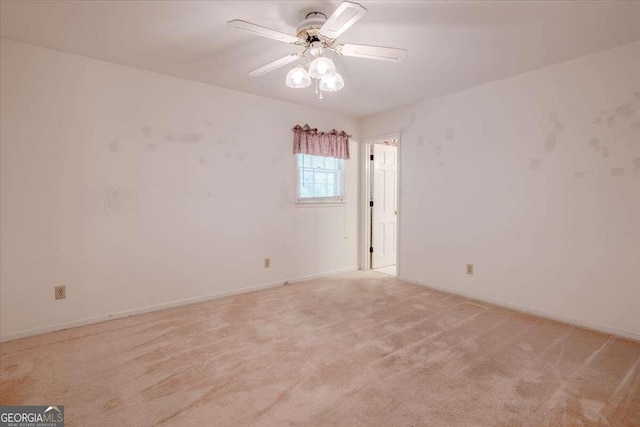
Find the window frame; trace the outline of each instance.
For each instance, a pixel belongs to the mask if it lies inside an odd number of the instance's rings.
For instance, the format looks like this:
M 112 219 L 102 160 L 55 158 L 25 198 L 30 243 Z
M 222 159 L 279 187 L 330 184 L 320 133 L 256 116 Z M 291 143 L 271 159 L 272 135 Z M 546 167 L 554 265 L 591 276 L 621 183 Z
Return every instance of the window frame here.
M 295 201 L 295 205 L 303 207 L 306 206 L 341 206 L 345 204 L 345 164 L 344 159 L 340 159 L 334 158 L 335 162 L 339 162 L 340 168 L 334 169 L 340 171 L 338 179 L 339 179 L 338 188 L 340 196 L 314 197 L 301 197 L 301 178 L 305 168 L 303 164 L 303 156 L 320 157 L 325 157 L 301 153 L 295 155 L 295 170 L 296 178 Z M 333 169 L 324 169 L 328 171 Z

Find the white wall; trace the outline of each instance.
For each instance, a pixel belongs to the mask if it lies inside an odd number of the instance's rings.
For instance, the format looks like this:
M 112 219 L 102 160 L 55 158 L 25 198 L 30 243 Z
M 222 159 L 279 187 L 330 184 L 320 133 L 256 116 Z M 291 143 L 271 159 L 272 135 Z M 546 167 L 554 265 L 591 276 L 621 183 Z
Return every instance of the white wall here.
M 357 156 L 346 163 L 346 207 L 294 208 L 295 174 L 291 127 L 306 123 L 321 129 L 339 128 L 355 134 L 358 121 L 344 116 L 19 43 L 3 40 L 1 47 L 1 236 L 0 335 L 7 339 L 184 300 L 357 267 Z M 53 288 L 57 283 L 67 285 L 67 300 L 55 301 Z M 263 258 L 271 257 L 272 268 L 264 269 Z
M 640 338 L 640 43 L 635 43 L 393 111 L 362 119 L 361 130 L 362 140 L 401 130 L 400 239 L 400 275 L 415 281 L 623 335 Z M 474 276 L 465 275 L 466 263 L 475 264 Z

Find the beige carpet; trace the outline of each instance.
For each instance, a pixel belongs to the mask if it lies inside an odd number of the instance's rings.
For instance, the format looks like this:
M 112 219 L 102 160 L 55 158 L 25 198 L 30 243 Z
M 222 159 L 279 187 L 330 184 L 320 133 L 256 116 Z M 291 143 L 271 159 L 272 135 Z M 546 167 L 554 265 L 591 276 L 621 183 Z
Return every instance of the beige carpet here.
M 512 426 L 640 426 L 640 343 L 532 317 L 406 283 L 380 273 L 358 273 L 307 282 L 5 343 L 1 345 L 0 404 L 63 404 L 68 426 L 126 425 L 235 426 L 257 425 L 270 426 Z

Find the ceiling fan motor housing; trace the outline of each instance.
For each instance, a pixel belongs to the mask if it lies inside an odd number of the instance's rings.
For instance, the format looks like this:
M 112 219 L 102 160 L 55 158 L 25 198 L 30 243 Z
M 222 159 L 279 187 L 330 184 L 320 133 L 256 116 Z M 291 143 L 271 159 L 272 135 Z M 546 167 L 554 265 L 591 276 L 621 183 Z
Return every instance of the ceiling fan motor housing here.
M 306 19 L 299 24 L 296 29 L 297 35 L 298 37 L 310 42 L 318 40 L 317 35 L 318 35 L 318 31 L 326 21 L 327 19 L 326 15 L 320 12 L 312 12 L 306 15 Z

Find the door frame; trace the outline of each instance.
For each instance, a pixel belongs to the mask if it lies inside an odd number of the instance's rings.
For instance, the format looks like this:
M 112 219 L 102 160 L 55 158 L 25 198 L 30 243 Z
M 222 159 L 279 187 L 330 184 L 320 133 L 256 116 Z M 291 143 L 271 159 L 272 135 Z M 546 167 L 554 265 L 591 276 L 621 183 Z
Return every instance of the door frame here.
M 372 270 L 370 253 L 369 251 L 371 239 L 371 213 L 372 209 L 369 203 L 372 184 L 370 175 L 371 169 L 370 155 L 373 144 L 377 143 L 383 140 L 392 139 L 397 139 L 397 153 L 396 157 L 397 167 L 397 196 L 398 214 L 396 218 L 396 276 L 400 277 L 400 228 L 402 212 L 401 195 L 401 133 L 397 132 L 376 137 L 366 139 L 363 145 L 361 169 L 362 169 L 361 182 L 363 183 L 360 203 L 361 209 L 361 221 L 360 264 L 362 270 Z

